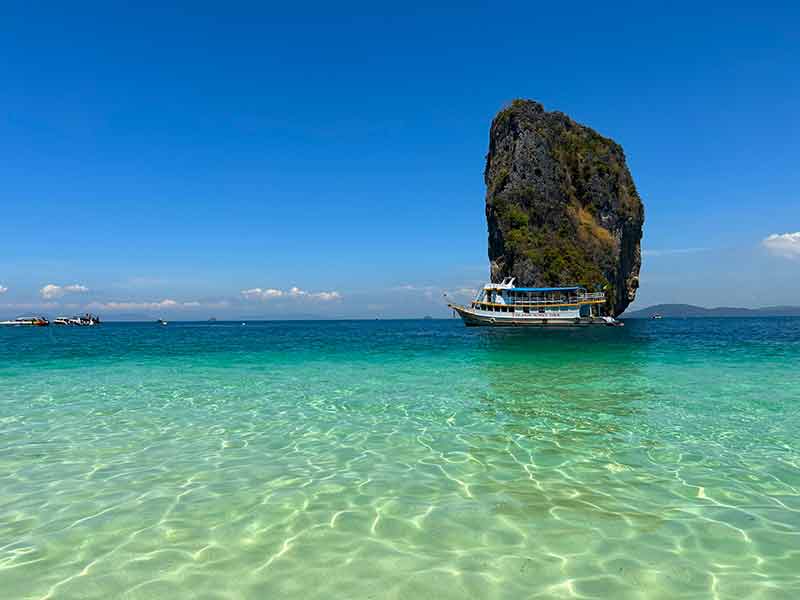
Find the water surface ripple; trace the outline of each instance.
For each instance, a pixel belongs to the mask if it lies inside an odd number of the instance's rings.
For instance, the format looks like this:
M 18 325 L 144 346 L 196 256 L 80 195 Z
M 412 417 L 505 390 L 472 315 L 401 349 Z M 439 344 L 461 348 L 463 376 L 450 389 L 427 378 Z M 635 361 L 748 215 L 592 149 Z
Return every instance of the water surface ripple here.
M 800 319 L 665 320 L 591 331 L 492 331 L 464 328 L 456 321 L 309 322 L 229 324 L 105 324 L 101 327 L 0 330 L 0 577 L 3 598 L 205 598 L 414 599 L 432 598 L 797 599 L 800 587 Z

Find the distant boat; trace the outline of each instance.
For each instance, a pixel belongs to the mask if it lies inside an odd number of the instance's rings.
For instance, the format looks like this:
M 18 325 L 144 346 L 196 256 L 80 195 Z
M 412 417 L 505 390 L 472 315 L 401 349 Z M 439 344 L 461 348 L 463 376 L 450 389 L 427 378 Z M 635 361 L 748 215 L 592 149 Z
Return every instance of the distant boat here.
M 81 316 L 64 317 L 64 316 L 57 317 L 53 322 L 54 325 L 71 326 L 92 326 L 100 324 L 100 319 L 98 316 L 87 313 Z
M 19 317 L 12 320 L 0 321 L 0 325 L 11 326 L 47 326 L 51 324 L 47 319 L 41 316 L 37 316 L 33 317 Z
M 212 317 L 208 319 L 208 322 L 216 322 L 218 318 Z
M 432 320 L 433 318 L 432 316 L 428 315 L 427 315 L 423 317 L 423 320 Z
M 157 322 L 160 325 L 165 326 L 169 323 L 167 321 L 162 319 L 158 319 Z
M 653 320 L 658 320 L 663 319 L 663 315 L 659 313 L 653 313 L 650 318 Z
M 606 302 L 605 294 L 601 292 L 589 292 L 582 286 L 528 288 L 515 286 L 513 277 L 507 277 L 500 283 L 487 283 L 469 306 L 448 304 L 462 319 L 467 326 L 558 327 L 576 327 L 594 325 L 623 327 L 623 323 L 610 316 L 600 315 L 600 309 Z

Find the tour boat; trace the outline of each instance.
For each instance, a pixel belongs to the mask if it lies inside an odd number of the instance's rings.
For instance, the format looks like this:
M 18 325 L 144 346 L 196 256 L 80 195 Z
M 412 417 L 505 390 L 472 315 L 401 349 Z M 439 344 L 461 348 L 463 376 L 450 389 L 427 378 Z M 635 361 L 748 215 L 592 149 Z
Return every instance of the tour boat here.
M 558 287 L 516 287 L 514 277 L 507 277 L 500 283 L 487 283 L 468 307 L 450 303 L 448 306 L 457 312 L 467 326 L 521 326 L 544 327 L 570 327 L 596 325 L 613 326 L 620 326 L 624 324 L 609 316 L 601 316 L 600 311 L 606 300 L 604 292 L 589 292 L 582 286 Z
M 40 315 L 35 317 L 19 317 L 12 320 L 0 321 L 0 325 L 13 326 L 47 326 L 50 324 L 48 320 Z

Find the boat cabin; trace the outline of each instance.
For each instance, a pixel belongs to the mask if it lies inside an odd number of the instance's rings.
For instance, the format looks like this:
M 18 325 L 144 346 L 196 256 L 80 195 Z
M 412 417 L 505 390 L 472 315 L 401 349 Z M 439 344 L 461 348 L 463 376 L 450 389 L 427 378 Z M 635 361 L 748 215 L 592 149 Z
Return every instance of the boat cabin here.
M 511 313 L 523 316 L 540 316 L 569 318 L 597 316 L 597 310 L 592 310 L 592 306 L 605 303 L 605 294 L 601 292 L 591 293 L 581 286 L 555 287 L 515 287 L 513 277 L 503 279 L 502 283 L 490 283 L 485 285 L 471 304 L 472 309 L 494 313 Z

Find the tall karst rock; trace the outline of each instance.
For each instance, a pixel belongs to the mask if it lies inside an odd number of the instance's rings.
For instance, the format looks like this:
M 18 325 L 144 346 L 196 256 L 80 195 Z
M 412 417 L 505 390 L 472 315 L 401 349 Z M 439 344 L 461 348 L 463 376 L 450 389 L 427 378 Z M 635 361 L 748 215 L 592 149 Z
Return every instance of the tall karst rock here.
M 620 315 L 633 300 L 638 287 L 641 258 L 640 243 L 644 218 L 644 209 L 627 166 L 622 148 L 615 142 L 557 112 L 546 112 L 541 104 L 528 100 L 516 100 L 495 116 L 491 126 L 489 150 L 485 170 L 488 247 L 492 282 L 512 275 L 520 286 L 552 286 L 580 284 L 592 290 L 605 289 L 609 314 Z

